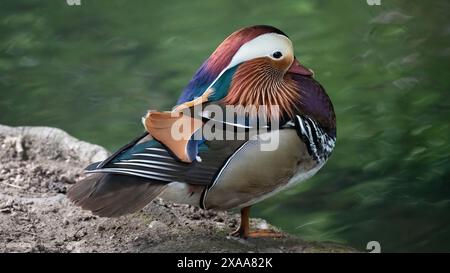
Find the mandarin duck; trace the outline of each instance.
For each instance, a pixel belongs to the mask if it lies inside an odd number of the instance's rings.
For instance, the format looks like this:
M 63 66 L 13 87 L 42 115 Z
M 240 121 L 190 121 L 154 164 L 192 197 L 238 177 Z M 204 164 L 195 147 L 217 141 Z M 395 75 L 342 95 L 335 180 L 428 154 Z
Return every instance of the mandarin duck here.
M 252 205 L 309 178 L 322 168 L 332 152 L 336 139 L 336 122 L 332 103 L 324 89 L 313 77 L 313 72 L 300 64 L 294 54 L 293 45 L 287 35 L 275 27 L 261 25 L 240 29 L 227 37 L 197 71 L 182 93 L 174 110 L 165 112 L 149 111 L 143 119 L 145 132 L 101 162 L 93 163 L 86 168 L 88 177 L 75 184 L 68 192 L 68 197 L 76 204 L 102 217 L 116 217 L 138 211 L 157 197 L 174 202 L 198 206 L 204 209 L 226 210 L 236 208 L 241 209 L 241 222 L 239 227 L 232 235 L 245 238 L 252 237 L 276 237 L 281 235 L 273 230 L 249 230 L 249 210 Z M 243 106 L 230 118 L 224 118 L 204 110 L 210 105 L 223 110 L 230 106 Z M 199 132 L 212 127 L 219 135 L 231 134 L 232 137 L 220 138 L 193 137 Z M 265 139 L 276 136 L 276 148 L 262 149 Z M 182 121 L 186 128 L 175 138 L 173 127 Z M 263 107 L 271 107 L 261 115 L 256 115 L 254 111 Z M 249 106 L 257 106 L 250 112 L 241 111 Z M 243 137 L 237 138 L 238 128 L 244 131 Z M 258 122 L 250 122 L 255 116 Z

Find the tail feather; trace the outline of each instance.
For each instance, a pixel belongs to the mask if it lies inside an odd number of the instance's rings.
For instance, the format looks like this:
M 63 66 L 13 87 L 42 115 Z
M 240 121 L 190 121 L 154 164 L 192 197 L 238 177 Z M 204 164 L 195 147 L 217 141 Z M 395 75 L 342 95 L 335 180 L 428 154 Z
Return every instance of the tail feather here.
M 123 175 L 103 173 L 96 173 L 77 183 L 69 190 L 67 196 L 77 205 L 87 210 L 91 210 L 95 214 L 104 217 L 116 217 L 135 212 L 143 208 L 161 193 L 165 189 L 166 184 L 150 182 L 146 179 L 141 179 L 137 177 Z

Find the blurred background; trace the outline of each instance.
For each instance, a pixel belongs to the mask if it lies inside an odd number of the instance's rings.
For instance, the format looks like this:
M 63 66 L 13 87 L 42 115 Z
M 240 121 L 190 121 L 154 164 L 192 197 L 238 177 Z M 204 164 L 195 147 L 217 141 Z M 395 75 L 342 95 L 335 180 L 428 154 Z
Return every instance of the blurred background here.
M 311 180 L 254 207 L 254 216 L 263 217 L 287 231 L 307 240 L 336 241 L 364 250 L 368 241 L 380 241 L 382 251 L 400 252 L 433 251 L 450 251 L 450 101 L 448 97 L 450 89 L 450 2 L 445 0 L 428 1 L 410 0 L 381 0 L 381 6 L 369 6 L 365 0 L 217 1 L 169 1 L 81 0 L 81 6 L 69 6 L 65 0 L 39 1 L 2 0 L 0 4 L 0 123 L 8 125 L 41 125 L 58 127 L 81 139 L 105 146 L 112 151 L 144 131 L 139 118 L 149 109 L 169 110 L 195 71 L 223 39 L 236 29 L 253 24 L 268 24 L 280 28 L 293 40 L 297 57 L 308 67 L 312 68 L 332 99 L 337 115 L 338 139 L 335 151 L 325 168 Z

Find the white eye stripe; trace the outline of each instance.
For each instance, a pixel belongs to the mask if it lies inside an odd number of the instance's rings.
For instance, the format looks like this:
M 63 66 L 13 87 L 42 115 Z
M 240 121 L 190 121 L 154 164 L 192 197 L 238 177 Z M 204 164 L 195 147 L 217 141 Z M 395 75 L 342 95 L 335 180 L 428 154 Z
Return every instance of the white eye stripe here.
M 240 63 L 253 59 L 261 57 L 269 56 L 271 57 L 274 52 L 278 51 L 284 56 L 291 54 L 293 54 L 293 49 L 292 42 L 285 36 L 280 34 L 274 33 L 268 33 L 259 36 L 248 42 L 242 45 L 233 57 L 230 63 L 227 67 L 228 68 L 232 67 Z
M 276 59 L 272 56 L 274 52 L 278 51 L 283 55 L 280 59 L 290 55 L 294 56 L 293 47 L 292 43 L 289 38 L 283 35 L 275 33 L 267 33 L 259 36 L 242 45 L 235 54 L 230 62 L 225 69 L 223 69 L 210 85 L 206 88 L 204 92 L 210 89 L 223 74 L 229 69 L 243 62 L 251 60 L 256 58 L 263 57 L 268 57 Z

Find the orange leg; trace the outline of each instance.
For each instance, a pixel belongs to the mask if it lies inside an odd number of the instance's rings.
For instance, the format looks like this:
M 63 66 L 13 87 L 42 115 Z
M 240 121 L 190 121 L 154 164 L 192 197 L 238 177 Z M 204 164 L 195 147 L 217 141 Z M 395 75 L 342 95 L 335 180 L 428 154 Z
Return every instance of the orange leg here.
M 241 222 L 239 228 L 229 235 L 242 238 L 260 238 L 265 237 L 278 238 L 283 236 L 283 234 L 279 232 L 273 230 L 267 229 L 260 229 L 252 231 L 250 231 L 249 218 L 250 210 L 250 206 L 241 209 Z

